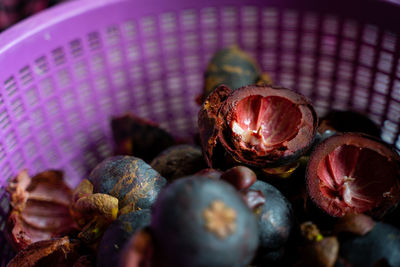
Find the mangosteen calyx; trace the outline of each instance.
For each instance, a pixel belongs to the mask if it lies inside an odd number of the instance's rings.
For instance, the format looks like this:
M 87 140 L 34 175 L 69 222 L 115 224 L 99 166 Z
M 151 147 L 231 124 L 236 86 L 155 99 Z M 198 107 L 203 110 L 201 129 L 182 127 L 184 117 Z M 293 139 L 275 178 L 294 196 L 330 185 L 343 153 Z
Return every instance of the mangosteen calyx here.
M 205 225 L 206 229 L 214 234 L 219 238 L 222 239 L 226 238 L 234 232 L 236 228 L 236 219 L 237 215 L 235 210 L 227 205 L 221 200 L 215 200 L 205 209 L 203 211 L 203 217 L 205 221 Z

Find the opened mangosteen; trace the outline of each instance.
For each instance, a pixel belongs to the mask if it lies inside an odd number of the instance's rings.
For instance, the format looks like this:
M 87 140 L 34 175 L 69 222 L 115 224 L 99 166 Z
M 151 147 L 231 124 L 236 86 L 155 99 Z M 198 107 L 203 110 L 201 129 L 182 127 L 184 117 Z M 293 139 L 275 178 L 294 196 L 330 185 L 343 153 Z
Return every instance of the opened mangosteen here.
M 153 208 L 151 228 L 154 237 L 155 251 L 171 266 L 216 266 L 220 267 L 227 266 L 246 266 L 251 260 L 257 248 L 258 240 L 257 222 L 252 212 L 243 201 L 239 192 L 231 185 L 223 181 L 200 176 L 190 176 L 175 181 L 164 189 L 160 194 Z
M 31 178 L 28 174 L 26 170 L 24 170 L 11 180 L 6 189 L 10 195 L 10 203 L 12 207 L 7 220 L 7 236 L 15 250 L 20 250 L 25 248 L 35 242 L 52 238 L 60 237 L 77 231 L 78 227 L 75 223 L 70 213 L 69 208 L 72 198 L 72 190 L 63 180 L 63 172 L 55 170 L 50 170 L 39 173 Z
M 333 216 L 340 217 L 350 213 L 362 213 L 367 212 L 376 217 L 383 216 L 385 213 L 396 205 L 400 197 L 399 173 L 400 159 L 399 155 L 388 145 L 370 136 L 356 133 L 345 133 L 332 136 L 324 141 L 316 147 L 310 158 L 307 168 L 306 176 L 308 191 L 310 196 L 315 203 L 326 212 Z
M 154 158 L 150 165 L 164 177 L 169 181 L 175 180 L 175 179 L 193 174 L 205 168 L 206 164 L 203 157 L 202 152 L 200 148 L 192 145 L 187 145 L 183 144 L 170 147 Z
M 234 91 L 224 86 L 219 87 L 208 96 L 199 114 L 199 125 L 201 142 L 206 160 L 210 167 L 219 163 L 215 159 L 221 157 L 220 146 L 231 155 L 234 160 L 240 163 L 261 168 L 270 168 L 292 163 L 305 153 L 313 142 L 318 122 L 317 116 L 313 107 L 305 97 L 291 90 L 280 87 L 270 86 L 259 86 L 255 85 L 242 87 Z
M 127 115 L 113 118 L 111 122 L 111 126 L 116 147 L 115 151 L 116 155 L 128 155 L 138 157 L 147 162 L 149 162 L 162 151 L 175 144 L 174 138 L 166 131 L 153 122 L 138 117 L 131 114 L 125 114 Z
M 116 266 L 120 266 L 123 248 L 133 235 L 137 231 L 149 225 L 150 223 L 151 214 L 150 210 L 146 209 L 128 213 L 122 215 L 108 227 L 102 238 L 97 251 L 97 267 L 103 266 L 107 267 L 115 265 Z

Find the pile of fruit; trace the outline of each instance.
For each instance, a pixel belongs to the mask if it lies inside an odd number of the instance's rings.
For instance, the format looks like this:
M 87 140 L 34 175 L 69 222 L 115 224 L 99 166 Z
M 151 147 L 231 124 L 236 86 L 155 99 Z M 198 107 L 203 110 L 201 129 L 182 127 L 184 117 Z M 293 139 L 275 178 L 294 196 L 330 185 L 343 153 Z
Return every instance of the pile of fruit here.
M 11 208 L 7 223 L 7 236 L 17 253 L 7 266 L 160 266 L 164 267 L 189 266 L 221 267 L 226 266 L 400 266 L 400 239 L 398 202 L 400 198 L 400 157 L 396 150 L 379 139 L 380 129 L 364 115 L 350 111 L 332 111 L 320 119 L 308 99 L 294 91 L 274 85 L 267 74 L 263 74 L 255 61 L 237 47 L 232 47 L 216 52 L 205 73 L 205 88 L 197 100 L 201 105 L 198 117 L 198 134 L 192 144 L 184 144 L 153 123 L 131 114 L 113 118 L 111 124 L 115 142 L 115 155 L 98 164 L 73 190 L 64 183 L 62 171 L 50 170 L 29 177 L 28 171 L 22 171 L 8 184 Z

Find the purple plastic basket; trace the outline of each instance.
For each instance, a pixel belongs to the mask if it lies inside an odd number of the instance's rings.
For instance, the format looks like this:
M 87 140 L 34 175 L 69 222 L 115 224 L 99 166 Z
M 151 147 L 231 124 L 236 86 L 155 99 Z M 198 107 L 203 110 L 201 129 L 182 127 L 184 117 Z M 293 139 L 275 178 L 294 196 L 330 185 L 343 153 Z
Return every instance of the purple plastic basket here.
M 351 109 L 365 112 L 382 127 L 382 139 L 400 148 L 399 130 L 400 112 L 400 7 L 392 3 L 361 0 L 334 1 L 254 0 L 171 0 L 84 0 L 66 3 L 28 19 L 0 35 L 0 230 L 4 228 L 9 205 L 4 189 L 7 180 L 26 167 L 31 175 L 51 167 L 65 170 L 67 182 L 74 186 L 102 159 L 112 154 L 112 144 L 109 120 L 111 116 L 130 111 L 155 121 L 181 138 L 190 138 L 196 131 L 198 105 L 193 101 L 203 87 L 203 71 L 208 60 L 217 49 L 236 43 L 258 59 L 264 70 L 271 74 L 276 83 L 295 89 L 312 99 L 320 115 L 332 108 L 346 110 Z M 0 233 L 0 266 L 4 266 L 12 253 L 2 235 Z

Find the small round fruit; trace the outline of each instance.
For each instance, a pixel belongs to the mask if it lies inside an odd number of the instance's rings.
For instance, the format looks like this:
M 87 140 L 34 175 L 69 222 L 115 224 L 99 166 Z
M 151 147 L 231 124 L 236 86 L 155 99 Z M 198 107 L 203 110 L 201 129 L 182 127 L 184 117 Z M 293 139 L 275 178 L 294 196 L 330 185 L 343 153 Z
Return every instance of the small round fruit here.
M 380 130 L 378 126 L 370 119 L 365 115 L 361 113 L 353 111 L 343 111 L 333 110 L 320 119 L 318 130 L 319 133 L 323 134 L 327 131 L 334 132 L 357 132 L 366 134 L 380 138 Z
M 237 189 L 239 190 L 248 189 L 251 185 L 255 183 L 257 179 L 256 175 L 251 169 L 244 166 L 236 166 L 226 171 L 221 175 L 221 179 L 226 181 L 231 184 Z
M 169 181 L 170 181 L 186 176 L 191 175 L 205 168 L 206 166 L 201 149 L 198 147 L 190 145 L 177 145 L 169 148 L 154 158 L 150 165 L 164 177 Z
M 310 196 L 316 204 L 326 212 L 332 216 L 341 217 L 349 213 L 362 213 L 367 212 L 377 217 L 381 216 L 395 205 L 400 200 L 400 192 L 399 173 L 400 159 L 399 155 L 386 144 L 370 136 L 356 133 L 346 133 L 332 136 L 324 141 L 316 147 L 311 156 L 308 164 L 306 174 L 308 191 Z
M 242 199 L 238 191 L 232 185 L 220 180 L 215 180 L 200 176 L 190 176 L 178 180 L 166 187 L 160 194 L 154 206 L 151 226 L 157 251 L 161 253 L 170 266 L 189 266 L 193 267 L 200 266 L 218 267 L 229 266 L 246 266 L 252 259 L 258 244 L 258 236 L 257 223 L 255 217 Z
M 166 180 L 156 171 L 149 165 L 142 160 L 132 156 L 116 156 L 106 159 L 96 166 L 89 176 L 89 180 L 93 185 L 94 193 L 99 193 L 108 194 L 119 199 L 119 214 L 141 209 L 149 209 L 155 201 L 158 194 L 162 187 L 166 184 Z
M 316 113 L 312 105 L 306 98 L 292 90 L 273 86 L 245 86 L 234 91 L 227 97 L 219 111 L 218 116 L 219 139 L 226 151 L 230 153 L 235 160 L 244 164 L 263 168 L 276 167 L 281 165 L 288 164 L 295 161 L 306 152 L 313 142 L 318 122 Z
M 98 248 L 97 255 L 97 267 L 105 267 L 112 266 L 119 263 L 120 261 L 121 254 L 125 245 L 130 239 L 133 234 L 140 229 L 145 227 L 149 225 L 151 220 L 151 214 L 150 210 L 146 209 L 147 210 L 141 210 L 124 214 L 118 217 L 118 219 L 111 224 L 106 231 L 103 236 Z
M 263 181 L 257 181 L 249 189 L 254 190 L 261 191 L 265 198 L 265 202 L 256 213 L 258 222 L 259 234 L 259 244 L 261 249 L 268 250 L 275 250 L 285 245 L 289 238 L 293 227 L 294 218 L 292 212 L 291 205 L 287 199 L 282 195 L 280 191 L 273 186 Z
M 387 262 L 387 265 L 381 265 L 384 266 L 400 266 L 400 230 L 388 224 L 377 222 L 374 228 L 368 233 L 362 236 L 354 236 L 340 241 L 339 257 L 352 266 L 379 266 L 374 264 L 383 260 Z

